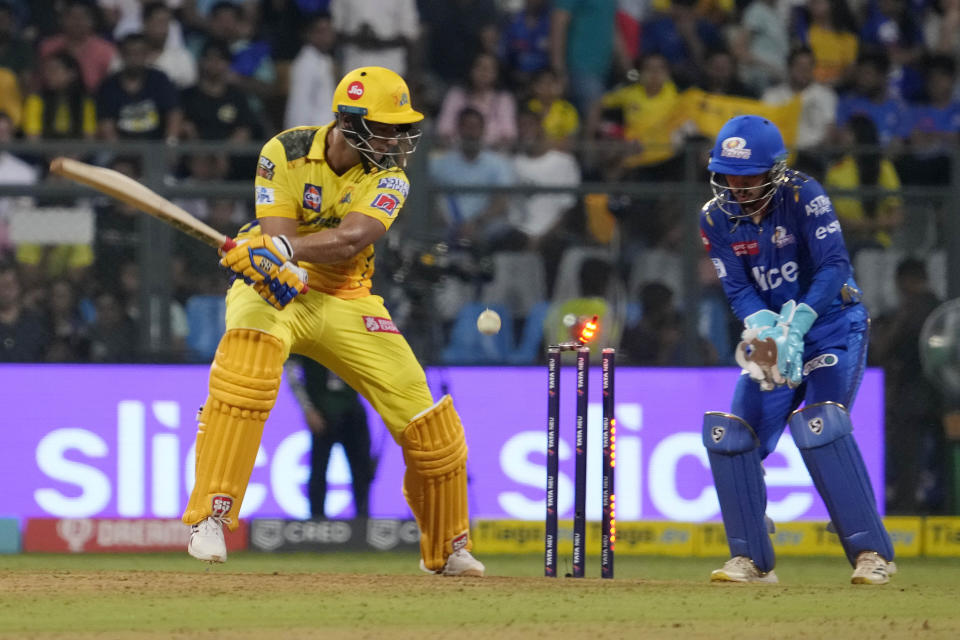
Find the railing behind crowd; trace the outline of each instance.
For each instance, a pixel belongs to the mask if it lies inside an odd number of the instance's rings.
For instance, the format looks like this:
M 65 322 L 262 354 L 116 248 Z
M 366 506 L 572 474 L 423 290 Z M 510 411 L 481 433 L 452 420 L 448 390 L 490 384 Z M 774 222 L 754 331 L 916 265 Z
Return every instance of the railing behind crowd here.
M 548 302 L 561 302 L 579 288 L 564 255 L 600 256 L 614 266 L 606 292 L 621 331 L 643 313 L 639 303 L 641 285 L 664 278 L 674 291 L 683 329 L 676 365 L 729 364 L 729 352 L 708 363 L 699 344 L 706 320 L 700 309 L 702 288 L 713 286 L 701 263 L 704 254 L 697 226 L 700 207 L 710 196 L 705 165 L 707 148 L 701 143 L 682 148 L 671 179 L 605 179 L 596 146 L 579 149 L 584 179 L 580 184 L 563 186 L 525 184 L 445 186 L 431 177 L 429 148 L 419 151 L 408 171 L 413 186 L 402 216 L 378 247 L 374 290 L 385 297 L 395 319 L 425 364 L 455 363 L 449 354 L 459 310 L 472 303 L 490 303 L 491 282 L 521 263 L 499 260 L 498 254 L 532 252 L 545 259 L 546 269 L 505 274 L 522 287 L 537 287 L 534 300 L 520 300 L 516 314 L 516 354 L 506 354 L 502 363 L 540 362 L 539 333 L 524 334 L 523 319 L 542 324 Z M 0 223 L 5 216 L 16 255 L 39 272 L 31 277 L 67 277 L 37 257 L 37 247 L 87 245 L 94 250 L 93 262 L 61 257 L 62 262 L 84 266 L 82 281 L 73 283 L 81 297 L 109 287 L 88 281 L 112 270 L 137 321 L 136 349 L 125 361 L 202 361 L 209 355 L 210 343 L 200 346 L 192 322 L 209 323 L 209 315 L 192 314 L 191 300 L 221 298 L 227 279 L 208 248 L 145 215 L 129 215 L 124 224 L 104 227 L 103 211 L 115 205 L 87 189 L 47 175 L 43 169 L 53 156 L 68 155 L 124 171 L 229 235 L 253 215 L 253 177 L 260 144 L 185 142 L 175 146 L 149 142 L 97 143 L 99 142 L 13 142 L 4 149 L 38 168 L 38 180 L 32 184 L 0 184 Z M 858 248 L 854 261 L 866 298 L 876 312 L 893 304 L 892 263 L 908 254 L 932 261 L 933 287 L 946 299 L 960 296 L 960 220 L 953 209 L 960 200 L 960 149 L 953 149 L 947 183 L 931 186 L 903 185 L 894 193 L 875 186 L 849 190 L 827 187 L 831 197 L 870 202 L 893 197 L 902 205 L 903 221 L 890 237 L 872 247 Z M 519 201 L 544 195 L 571 195 L 573 204 L 557 230 L 519 248 L 502 234 L 486 244 L 457 234 L 449 204 L 451 196 L 503 197 L 505 220 Z M 113 241 L 125 232 L 134 260 L 113 265 L 124 256 Z M 827 148 L 816 153 L 814 165 L 823 167 L 839 155 Z M 661 226 L 658 234 L 644 231 L 652 224 Z

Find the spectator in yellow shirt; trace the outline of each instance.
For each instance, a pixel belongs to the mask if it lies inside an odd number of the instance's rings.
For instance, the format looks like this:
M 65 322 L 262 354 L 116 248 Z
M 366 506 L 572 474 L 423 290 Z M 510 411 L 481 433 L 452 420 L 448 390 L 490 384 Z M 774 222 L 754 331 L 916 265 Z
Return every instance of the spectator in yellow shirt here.
M 551 147 L 564 151 L 569 151 L 573 145 L 574 138 L 580 129 L 580 116 L 573 104 L 563 98 L 563 86 L 562 81 L 553 69 L 543 69 L 535 75 L 532 85 L 532 96 L 527 103 L 528 111 L 541 116 L 541 124 Z
M 879 148 L 879 139 L 875 125 L 869 118 L 863 115 L 853 115 L 841 133 L 848 150 L 839 161 L 828 169 L 825 181 L 828 190 L 849 190 L 861 187 L 878 187 L 894 193 L 887 195 L 866 194 L 862 196 L 838 194 L 832 198 L 833 206 L 842 225 L 851 257 L 860 248 L 888 248 L 892 243 L 892 234 L 903 222 L 903 201 L 896 193 L 900 188 L 900 181 L 893 163 L 883 156 Z
M 28 139 L 92 139 L 96 131 L 95 103 L 84 87 L 78 61 L 69 53 L 61 49 L 42 60 L 39 91 L 28 96 L 25 105 L 23 132 Z

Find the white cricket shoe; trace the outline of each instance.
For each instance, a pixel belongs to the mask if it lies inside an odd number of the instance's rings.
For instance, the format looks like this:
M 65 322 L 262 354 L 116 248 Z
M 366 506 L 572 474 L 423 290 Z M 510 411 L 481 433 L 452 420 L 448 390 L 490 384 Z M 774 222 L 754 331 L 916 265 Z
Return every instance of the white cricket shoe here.
M 851 584 L 883 585 L 889 583 L 891 575 L 895 574 L 897 570 L 896 564 L 891 561 L 889 562 L 877 553 L 872 551 L 866 551 L 859 554 L 856 561 L 856 566 L 851 579 Z
M 711 582 L 769 583 L 778 583 L 778 578 L 773 570 L 765 573 L 760 571 L 752 560 L 745 556 L 735 556 L 726 562 L 723 567 L 712 572 L 710 578 Z
M 188 553 L 194 558 L 211 563 L 222 563 L 227 561 L 227 551 L 222 526 L 225 520 L 211 516 L 192 526 L 190 538 L 188 545 Z
M 460 549 L 449 556 L 446 563 L 442 569 L 438 571 L 433 571 L 427 568 L 422 558 L 420 561 L 420 569 L 427 573 L 433 573 L 446 576 L 461 577 L 483 577 L 485 573 L 485 566 L 479 561 L 472 556 L 470 552 L 465 549 Z

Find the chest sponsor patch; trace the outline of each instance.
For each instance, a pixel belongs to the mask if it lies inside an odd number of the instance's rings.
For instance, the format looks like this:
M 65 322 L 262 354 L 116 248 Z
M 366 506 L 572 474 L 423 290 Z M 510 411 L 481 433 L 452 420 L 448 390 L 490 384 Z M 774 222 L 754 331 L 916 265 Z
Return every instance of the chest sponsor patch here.
M 275 173 L 275 164 L 265 156 L 260 156 L 258 162 L 257 175 L 271 181 Z
M 384 212 L 388 217 L 392 217 L 396 214 L 400 204 L 400 199 L 390 193 L 378 193 L 370 205 L 371 206 Z
M 802 376 L 806 376 L 814 370 L 823 367 L 829 367 L 834 366 L 838 363 L 839 359 L 837 355 L 830 353 L 826 353 L 817 356 L 811 359 L 804 364 L 802 372 Z
M 409 191 L 409 183 L 399 178 L 393 177 L 386 177 L 379 180 L 377 187 L 379 189 L 391 189 L 399 192 L 404 198 L 408 197 Z
M 304 185 L 303 198 L 303 208 L 317 212 L 321 212 L 322 206 L 322 188 L 308 183 Z
M 259 205 L 262 204 L 274 204 L 275 200 L 275 190 L 269 187 L 257 186 L 255 189 L 255 204 Z
M 400 333 L 394 322 L 389 318 L 366 316 L 362 316 L 366 330 L 369 332 L 382 332 L 398 334 Z
M 736 256 L 751 255 L 759 255 L 759 242 L 755 240 L 751 240 L 749 241 L 742 241 L 733 243 L 731 246 Z

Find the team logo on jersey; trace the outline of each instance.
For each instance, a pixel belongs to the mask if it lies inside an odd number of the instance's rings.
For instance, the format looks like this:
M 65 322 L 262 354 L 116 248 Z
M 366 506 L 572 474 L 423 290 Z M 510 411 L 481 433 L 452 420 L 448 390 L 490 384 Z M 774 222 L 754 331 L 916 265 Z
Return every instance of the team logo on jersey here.
M 721 144 L 721 156 L 738 159 L 750 159 L 752 151 L 746 147 L 746 140 L 740 137 L 728 137 Z
M 733 243 L 731 246 L 736 256 L 751 255 L 759 255 L 759 242 L 755 240 L 743 241 Z
M 409 183 L 399 178 L 393 177 L 386 177 L 380 179 L 377 186 L 378 189 L 391 189 L 400 192 L 404 198 L 408 197 L 409 189 Z
M 777 226 L 772 237 L 772 241 L 778 248 L 782 248 L 796 241 L 795 236 L 789 234 L 785 227 L 781 226 Z
M 400 333 L 394 322 L 389 318 L 366 316 L 362 316 L 366 330 L 369 332 L 384 332 L 398 334 Z
M 352 196 L 354 188 L 352 185 L 346 188 L 339 201 L 340 204 L 348 203 L 352 203 Z
M 371 206 L 384 212 L 389 217 L 396 215 L 400 202 L 399 198 L 391 194 L 385 193 L 379 193 L 371 203 Z
M 257 186 L 255 189 L 255 204 L 275 204 L 275 189 L 261 186 Z
M 803 367 L 802 374 L 803 376 L 807 376 L 814 370 L 823 367 L 830 367 L 834 366 L 838 363 L 839 359 L 835 354 L 829 353 L 825 353 L 817 356 L 806 362 Z
M 320 212 L 322 204 L 322 188 L 308 183 L 304 185 L 303 200 L 303 207 L 316 212 Z
M 709 239 L 702 229 L 700 232 L 702 242 L 706 250 L 708 251 L 711 249 L 711 245 Z
M 348 87 L 346 92 L 349 98 L 353 100 L 358 100 L 363 96 L 365 91 L 364 86 L 360 81 L 353 81 Z

